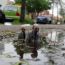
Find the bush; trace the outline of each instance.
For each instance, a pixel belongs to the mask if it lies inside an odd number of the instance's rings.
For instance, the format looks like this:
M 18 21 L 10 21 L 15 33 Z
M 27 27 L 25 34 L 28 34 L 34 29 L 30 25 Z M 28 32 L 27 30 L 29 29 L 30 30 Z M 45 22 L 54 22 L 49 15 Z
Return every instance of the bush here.
M 29 19 L 26 19 L 22 22 L 20 24 L 19 18 L 15 18 L 14 22 L 11 23 L 14 24 L 18 24 L 16 25 L 21 24 L 33 24 L 33 20 L 28 18 Z
M 28 18 L 24 20 L 24 24 L 33 24 L 33 20 Z

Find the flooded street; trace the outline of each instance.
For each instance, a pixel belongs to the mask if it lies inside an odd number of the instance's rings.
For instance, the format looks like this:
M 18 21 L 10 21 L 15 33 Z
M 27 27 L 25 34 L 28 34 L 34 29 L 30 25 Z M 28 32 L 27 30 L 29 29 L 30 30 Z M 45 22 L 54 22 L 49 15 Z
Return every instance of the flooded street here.
M 22 63 L 22 65 L 65 65 L 65 32 L 61 30 L 56 32 L 56 30 L 52 30 L 52 32 L 49 32 L 47 36 L 46 37 L 46 38 L 49 43 L 50 44 L 43 45 L 43 47 L 38 50 L 38 55 L 37 60 L 31 58 L 31 53 L 25 53 L 24 56 L 23 60 L 21 61 Z M 15 50 L 15 48 L 12 41 L 8 39 L 2 39 L 4 40 L 0 41 L 0 65 L 18 65 L 19 61 L 20 63 L 19 58 L 19 54 L 18 56 Z

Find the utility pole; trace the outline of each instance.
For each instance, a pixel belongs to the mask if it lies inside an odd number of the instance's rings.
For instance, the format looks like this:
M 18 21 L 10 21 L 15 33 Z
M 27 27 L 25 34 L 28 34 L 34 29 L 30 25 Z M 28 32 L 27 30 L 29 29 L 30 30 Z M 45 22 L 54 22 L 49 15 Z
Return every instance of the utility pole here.
M 26 4 L 26 0 L 22 0 L 21 3 L 21 10 L 20 21 L 22 24 L 24 22 L 25 16 Z

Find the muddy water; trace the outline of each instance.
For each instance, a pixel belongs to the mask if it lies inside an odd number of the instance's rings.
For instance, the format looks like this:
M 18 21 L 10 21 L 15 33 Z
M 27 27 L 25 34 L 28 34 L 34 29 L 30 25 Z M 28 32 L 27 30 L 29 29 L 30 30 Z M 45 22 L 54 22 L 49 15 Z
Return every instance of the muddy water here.
M 30 55 L 32 54 L 30 53 L 26 53 L 25 52 L 24 57 L 22 61 L 22 65 L 65 65 L 65 43 L 64 45 L 65 41 L 65 37 L 64 34 L 65 36 L 64 31 L 59 32 L 53 31 L 51 35 L 51 33 L 48 33 L 47 38 L 48 38 L 52 41 L 55 41 L 59 43 L 58 44 L 60 45 L 47 45 L 42 48 L 41 47 L 38 51 L 38 55 L 37 59 L 38 60 L 32 59 Z M 19 54 L 18 56 L 15 50 L 15 46 L 14 48 L 13 43 L 11 40 L 10 42 L 6 40 L 2 40 L 4 41 L 0 41 L 0 65 L 17 65 L 19 62 Z M 58 42 L 59 40 L 61 42 Z M 52 42 L 54 43 L 56 42 Z

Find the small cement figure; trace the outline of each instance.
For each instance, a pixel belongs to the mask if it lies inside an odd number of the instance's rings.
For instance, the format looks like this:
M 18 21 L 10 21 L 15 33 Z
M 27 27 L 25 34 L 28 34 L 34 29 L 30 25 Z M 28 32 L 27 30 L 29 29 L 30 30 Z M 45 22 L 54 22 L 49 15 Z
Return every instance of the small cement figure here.
M 31 56 L 32 58 L 36 58 L 38 55 L 37 48 L 38 50 L 38 45 L 39 41 L 38 43 L 39 36 L 38 31 L 39 33 L 39 28 L 38 27 L 33 25 L 32 30 L 28 35 L 27 40 L 27 45 L 29 45 L 31 49 L 32 53 Z
M 16 47 L 15 45 L 17 53 L 19 56 L 20 54 L 20 60 L 23 59 L 24 50 L 25 46 L 25 35 L 26 37 L 25 32 L 25 28 L 23 28 L 25 27 L 21 28 L 21 32 L 18 37 L 18 41 Z

